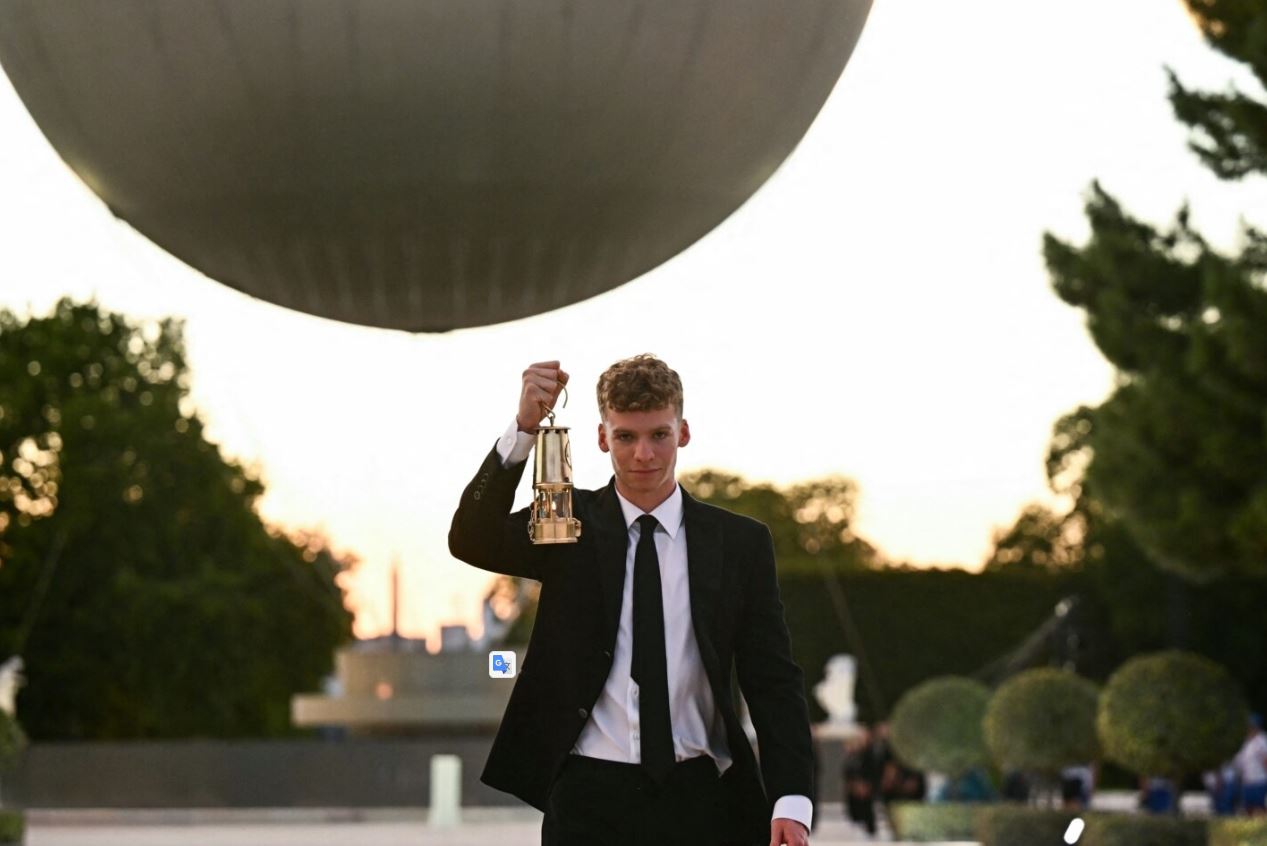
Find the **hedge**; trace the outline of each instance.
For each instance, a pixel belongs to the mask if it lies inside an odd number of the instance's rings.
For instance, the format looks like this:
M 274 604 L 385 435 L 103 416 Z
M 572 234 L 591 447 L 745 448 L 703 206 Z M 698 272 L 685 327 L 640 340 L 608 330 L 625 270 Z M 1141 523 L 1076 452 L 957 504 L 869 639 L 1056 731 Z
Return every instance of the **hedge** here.
M 1267 818 L 1258 818 L 1254 819 L 1219 819 L 1209 821 L 1209 846 L 1267 846 Z
M 1071 821 L 1078 815 L 1070 811 L 1032 807 L 1021 805 L 992 805 L 984 808 L 979 816 L 976 835 L 982 846 L 1034 846 L 1038 844 L 1061 844 Z
M 957 841 L 970 841 L 975 838 L 980 818 L 983 812 L 992 806 L 981 803 L 958 803 L 894 802 L 889 805 L 889 815 L 896 839 L 915 842 Z
M 1207 821 L 1200 819 L 1187 819 L 1176 816 L 1159 816 L 1140 814 L 1102 814 L 1085 815 L 1086 826 L 1077 846 L 1207 846 Z
M 9 844 L 19 844 L 23 842 L 25 827 L 24 814 L 19 811 L 0 809 L 0 843 Z

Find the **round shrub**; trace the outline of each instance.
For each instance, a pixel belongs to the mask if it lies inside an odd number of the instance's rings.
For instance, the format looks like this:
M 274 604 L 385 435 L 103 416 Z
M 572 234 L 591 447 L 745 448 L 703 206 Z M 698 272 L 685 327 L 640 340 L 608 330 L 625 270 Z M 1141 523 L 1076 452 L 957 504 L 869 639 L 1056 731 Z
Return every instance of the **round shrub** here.
M 1168 776 L 1180 784 L 1184 775 L 1208 769 L 1231 757 L 1241 745 L 1248 716 L 1247 705 L 1235 681 L 1220 665 L 1199 655 L 1175 650 L 1137 657 L 1123 664 L 1109 679 L 1100 698 L 1096 728 L 1106 756 L 1141 775 Z
M 1061 844 L 1070 822 L 1078 815 L 1071 811 L 1010 805 L 997 805 L 984 808 L 977 821 L 976 837 L 983 846 L 1034 846 L 1038 844 Z
M 990 693 L 983 684 L 964 677 L 946 676 L 929 680 L 909 690 L 896 704 L 891 719 L 891 743 L 897 755 L 912 767 L 944 773 L 953 778 L 988 762 L 988 756 L 983 736 L 982 723 Z
M 1077 846 L 1206 846 L 1207 840 L 1206 820 L 1187 819 L 1171 816 L 1154 816 L 1134 814 L 1094 814 L 1086 816 L 1086 828 Z
M 1099 757 L 1099 745 L 1096 733 L 1096 718 L 1099 690 L 1095 684 L 1066 670 L 1041 668 L 1022 672 L 1003 683 L 992 696 L 987 707 L 984 725 L 984 737 L 992 758 L 1004 770 L 1020 770 L 1056 777 L 1064 767 L 1091 761 Z

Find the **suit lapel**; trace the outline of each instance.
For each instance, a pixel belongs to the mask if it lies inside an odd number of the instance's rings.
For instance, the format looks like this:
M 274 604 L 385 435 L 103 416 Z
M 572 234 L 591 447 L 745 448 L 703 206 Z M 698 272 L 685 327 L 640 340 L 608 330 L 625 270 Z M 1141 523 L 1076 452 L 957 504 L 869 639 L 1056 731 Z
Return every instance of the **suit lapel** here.
M 683 489 L 682 493 L 687 542 L 688 574 L 691 610 L 696 639 L 706 663 L 715 658 L 712 635 L 714 619 L 719 605 L 723 563 L 720 525 L 715 516 Z M 711 675 L 714 668 L 708 666 Z
M 596 507 L 596 523 L 594 530 L 604 623 L 605 642 L 614 650 L 619 622 L 625 577 L 628 536 L 628 531 L 616 492 L 613 479 L 607 486 L 598 492 Z

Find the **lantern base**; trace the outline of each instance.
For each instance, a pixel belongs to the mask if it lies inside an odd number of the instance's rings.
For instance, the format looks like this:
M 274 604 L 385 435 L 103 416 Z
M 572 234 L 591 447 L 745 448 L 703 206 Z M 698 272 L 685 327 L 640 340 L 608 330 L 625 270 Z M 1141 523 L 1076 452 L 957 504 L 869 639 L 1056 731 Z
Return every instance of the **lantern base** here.
M 551 520 L 529 522 L 529 532 L 532 543 L 539 544 L 572 543 L 577 542 L 581 533 L 581 522 L 575 518 L 559 518 Z

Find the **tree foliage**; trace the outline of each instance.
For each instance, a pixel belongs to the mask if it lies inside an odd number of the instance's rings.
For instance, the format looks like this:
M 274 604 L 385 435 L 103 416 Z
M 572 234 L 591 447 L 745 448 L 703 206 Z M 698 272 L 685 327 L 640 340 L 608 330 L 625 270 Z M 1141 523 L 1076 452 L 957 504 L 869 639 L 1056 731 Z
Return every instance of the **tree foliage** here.
M 1125 662 L 1110 678 L 1101 695 L 1097 716 L 1097 731 L 1106 756 L 1140 775 L 1167 776 L 1182 785 L 1184 776 L 1209 769 L 1229 759 L 1241 745 L 1249 712 L 1239 687 L 1223 667 L 1197 654 L 1170 650 L 1137 657 Z
M 1191 227 L 1186 207 L 1168 227 L 1158 228 L 1131 216 L 1116 199 L 1095 183 L 1085 208 L 1092 232 L 1088 243 L 1076 247 L 1047 234 L 1043 250 L 1055 291 L 1064 301 L 1085 311 L 1092 339 L 1118 371 L 1118 386 L 1099 408 L 1084 408 L 1073 414 L 1077 446 L 1088 448 L 1090 457 L 1083 470 L 1104 507 L 1116 515 L 1157 565 L 1197 581 L 1229 574 L 1267 573 L 1267 453 L 1267 289 L 1267 235 L 1246 224 L 1239 252 L 1228 256 L 1214 249 Z M 1170 98 L 1176 114 L 1193 132 L 1191 145 L 1205 164 L 1223 179 L 1267 173 L 1267 107 L 1242 91 L 1215 95 L 1189 91 L 1172 73 Z M 1189 9 L 1211 45 L 1248 66 L 1262 81 L 1267 75 L 1267 6 L 1242 0 L 1188 0 Z
M 1099 753 L 1095 722 L 1099 691 L 1094 683 L 1066 670 L 1051 668 L 1038 668 L 1025 671 L 1005 681 L 991 696 L 984 720 L 984 737 L 993 759 L 1002 769 L 1020 770 L 1044 776 L 1050 782 L 1067 766 L 1086 763 L 1097 758 Z
M 983 720 L 990 695 L 989 689 L 981 683 L 964 677 L 943 676 L 928 680 L 905 693 L 895 706 L 891 720 L 891 739 L 894 750 L 901 759 L 913 767 L 944 773 L 954 778 L 989 762 L 983 734 Z
M 260 735 L 288 731 L 290 696 L 316 687 L 331 667 L 333 648 L 350 636 L 351 621 L 335 576 L 351 562 L 335 556 L 318 534 L 287 535 L 264 526 L 254 507 L 264 485 L 207 441 L 187 395 L 190 381 L 179 323 L 170 320 L 139 326 L 97 307 L 62 300 L 48 317 L 25 319 L 0 310 L 0 655 L 25 656 L 28 681 L 19 698 L 19 710 L 32 737 L 66 739 Z
M 1084 552 L 1081 533 L 1076 530 L 1076 523 L 1057 513 L 1047 506 L 1039 503 L 1030 503 L 1024 507 L 1014 524 L 1006 530 L 999 530 L 994 533 L 992 550 L 985 563 L 985 570 L 996 570 L 1006 568 L 1043 571 L 1073 568 L 1081 565 Z
M 808 556 L 848 569 L 872 566 L 879 560 L 876 549 L 853 533 L 852 524 L 856 509 L 857 485 L 851 480 L 837 475 L 801 482 L 785 487 L 749 481 L 740 476 L 706 468 L 680 476 L 681 485 L 699 500 L 758 519 L 771 529 L 776 554 L 780 561 L 802 560 Z

